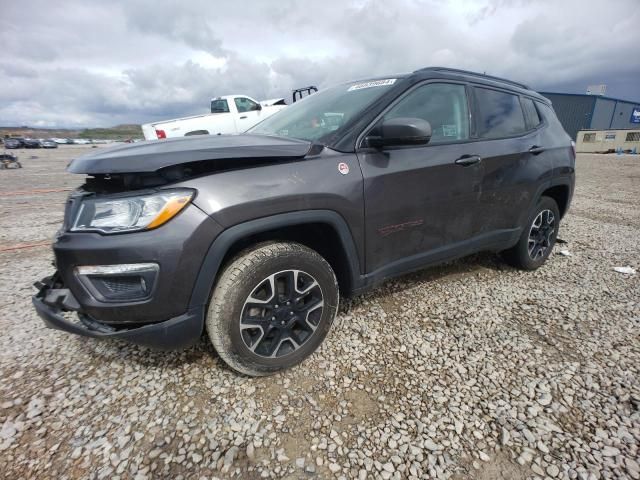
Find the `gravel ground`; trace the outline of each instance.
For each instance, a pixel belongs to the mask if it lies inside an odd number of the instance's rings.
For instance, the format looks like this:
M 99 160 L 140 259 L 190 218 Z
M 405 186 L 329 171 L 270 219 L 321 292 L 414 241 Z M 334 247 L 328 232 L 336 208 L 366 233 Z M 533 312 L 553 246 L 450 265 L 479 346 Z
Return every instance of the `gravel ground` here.
M 21 478 L 384 478 L 520 479 L 529 478 L 640 478 L 639 460 L 640 426 L 640 274 L 626 275 L 612 271 L 613 266 L 640 267 L 640 158 L 628 156 L 579 155 L 577 193 L 559 234 L 563 241 L 543 268 L 528 274 L 506 267 L 495 255 L 483 254 L 392 281 L 366 295 L 344 302 L 335 328 L 320 350 L 301 366 L 274 377 L 255 379 L 239 376 L 225 367 L 206 340 L 183 352 L 162 353 L 118 342 L 99 342 L 46 329 L 30 307 L 31 282 L 51 272 L 49 242 L 61 220 L 64 196 L 80 179 L 62 171 L 67 161 L 85 147 L 64 147 L 54 151 L 20 151 L 24 169 L 0 172 L 0 407 L 0 478 Z M 559 255 L 564 248 L 573 256 Z

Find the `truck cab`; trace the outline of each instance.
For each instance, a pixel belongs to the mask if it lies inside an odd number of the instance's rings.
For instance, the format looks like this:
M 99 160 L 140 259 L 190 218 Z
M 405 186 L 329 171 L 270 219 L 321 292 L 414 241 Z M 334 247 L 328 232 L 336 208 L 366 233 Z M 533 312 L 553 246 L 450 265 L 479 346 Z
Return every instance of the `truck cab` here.
M 210 113 L 150 123 L 141 126 L 146 140 L 152 140 L 197 135 L 217 135 L 242 133 L 287 105 L 282 98 L 271 99 L 260 102 L 246 95 L 228 95 L 211 98 Z

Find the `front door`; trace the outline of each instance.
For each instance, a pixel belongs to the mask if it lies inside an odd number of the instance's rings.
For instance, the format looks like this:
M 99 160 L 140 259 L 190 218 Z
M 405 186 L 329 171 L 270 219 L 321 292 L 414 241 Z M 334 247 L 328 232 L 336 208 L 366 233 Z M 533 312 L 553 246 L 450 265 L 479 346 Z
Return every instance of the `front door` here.
M 367 272 L 392 273 L 431 258 L 435 261 L 460 246 L 475 234 L 474 228 L 482 176 L 482 162 L 475 162 L 474 142 L 469 142 L 469 110 L 465 85 L 457 83 L 427 83 L 416 87 L 406 94 L 388 110 L 382 119 L 405 117 L 421 118 L 431 123 L 432 137 L 426 146 L 388 147 L 381 150 L 362 149 L 358 154 L 364 180 L 366 231 L 366 260 Z
M 234 100 L 238 113 L 237 122 L 238 128 L 238 132 L 242 133 L 259 122 L 261 114 L 261 109 L 259 104 L 248 98 L 244 97 L 236 97 Z

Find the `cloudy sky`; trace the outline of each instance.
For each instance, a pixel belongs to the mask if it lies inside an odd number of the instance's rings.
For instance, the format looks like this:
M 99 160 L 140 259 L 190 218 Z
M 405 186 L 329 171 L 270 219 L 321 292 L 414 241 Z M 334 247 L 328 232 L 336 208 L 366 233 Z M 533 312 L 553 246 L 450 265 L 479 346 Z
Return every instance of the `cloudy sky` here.
M 313 84 L 322 88 L 340 81 L 413 70 L 428 65 L 450 66 L 485 72 L 522 81 L 539 90 L 584 93 L 588 84 L 607 83 L 607 95 L 640 101 L 640 4 L 638 0 L 476 0 L 304 0 L 181 0 L 77 0 L 0 0 L 0 125 L 61 126 L 109 126 L 124 123 L 136 123 L 206 112 L 212 96 L 242 92 L 260 99 L 289 96 L 292 88 Z

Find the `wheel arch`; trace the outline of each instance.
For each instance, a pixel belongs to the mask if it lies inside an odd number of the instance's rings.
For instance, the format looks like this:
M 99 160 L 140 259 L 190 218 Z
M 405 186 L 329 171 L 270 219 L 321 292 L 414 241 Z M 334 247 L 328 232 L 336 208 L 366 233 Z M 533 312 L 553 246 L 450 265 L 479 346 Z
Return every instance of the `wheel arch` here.
M 523 209 L 518 217 L 518 225 L 523 229 L 532 209 L 534 209 L 542 196 L 548 196 L 557 202 L 561 219 L 567 211 L 571 202 L 573 191 L 573 183 L 570 178 L 560 177 L 545 182 L 539 186 L 531 198 L 531 202 L 526 209 Z
M 540 194 L 538 198 L 544 196 L 552 198 L 556 203 L 558 207 L 560 214 L 560 218 L 563 218 L 567 210 L 569 205 L 570 193 L 570 188 L 568 184 L 563 183 L 550 186 L 542 192 Z
M 261 218 L 245 222 L 226 229 L 213 241 L 206 254 L 196 280 L 190 303 L 190 307 L 208 304 L 217 276 L 224 264 L 243 249 L 251 245 L 270 240 L 281 241 L 295 241 L 315 250 L 327 260 L 334 270 L 343 294 L 349 294 L 361 285 L 361 268 L 354 240 L 346 221 L 338 213 L 328 210 L 311 210 L 285 213 Z

